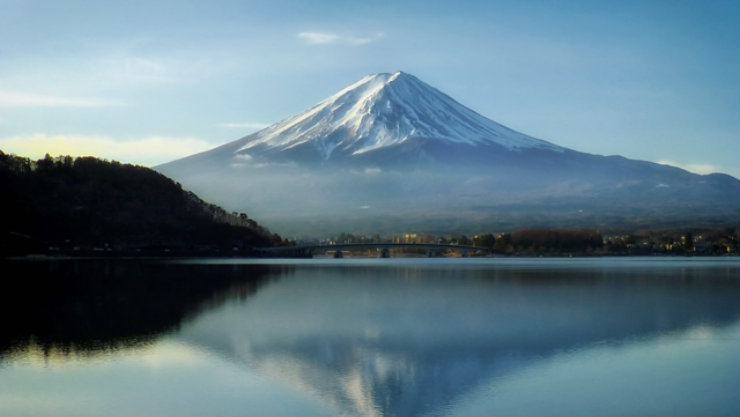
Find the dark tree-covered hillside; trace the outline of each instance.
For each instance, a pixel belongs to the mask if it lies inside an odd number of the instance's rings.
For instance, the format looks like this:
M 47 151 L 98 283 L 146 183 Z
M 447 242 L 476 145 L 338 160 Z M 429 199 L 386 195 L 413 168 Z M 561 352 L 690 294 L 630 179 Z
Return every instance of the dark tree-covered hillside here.
M 272 234 L 242 213 L 229 213 L 219 207 L 205 202 L 192 193 L 183 190 L 179 184 L 159 173 L 148 168 L 88 157 L 48 157 L 35 161 L 0 152 L 0 193 L 2 200 L 0 211 L 0 254 L 11 254 L 47 252 L 83 252 L 90 251 L 148 253 L 218 253 L 247 251 L 250 247 L 278 244 L 281 237 Z

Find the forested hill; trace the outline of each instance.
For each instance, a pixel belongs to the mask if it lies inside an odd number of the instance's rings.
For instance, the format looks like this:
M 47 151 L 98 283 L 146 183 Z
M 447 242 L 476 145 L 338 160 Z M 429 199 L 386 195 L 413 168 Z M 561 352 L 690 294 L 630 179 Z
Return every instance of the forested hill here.
M 272 234 L 244 214 L 229 213 L 219 207 L 205 202 L 162 174 L 144 167 L 106 161 L 91 157 L 49 157 L 36 161 L 0 152 L 0 255 L 32 253 L 67 253 L 148 254 L 206 254 L 247 253 L 250 247 L 271 245 L 281 243 L 281 237 Z

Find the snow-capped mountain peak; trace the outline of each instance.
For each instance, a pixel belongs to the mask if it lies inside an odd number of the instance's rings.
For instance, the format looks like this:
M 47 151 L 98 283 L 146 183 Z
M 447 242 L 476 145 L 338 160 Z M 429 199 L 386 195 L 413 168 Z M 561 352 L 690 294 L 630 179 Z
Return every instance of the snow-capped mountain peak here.
M 677 168 L 615 156 L 600 156 L 564 148 L 518 133 L 484 117 L 407 73 L 369 75 L 305 111 L 236 141 L 159 166 L 158 170 L 208 199 L 235 210 L 248 212 L 281 232 L 299 236 L 324 237 L 345 232 L 396 234 L 408 230 L 456 233 L 466 230 L 512 230 L 536 227 L 585 227 L 590 228 L 673 227 L 677 224 L 727 224 L 737 220 L 740 207 L 740 181 L 725 175 L 698 176 Z
M 344 155 L 359 155 L 370 151 L 401 144 L 409 140 L 437 140 L 452 144 L 465 144 L 475 146 L 489 144 L 496 144 L 512 150 L 530 148 L 562 149 L 548 142 L 533 138 L 510 129 L 482 116 L 413 76 L 400 71 L 393 73 L 383 73 L 368 75 L 302 113 L 295 115 L 240 140 L 239 154 L 247 154 L 257 150 L 284 151 L 306 146 L 317 151 L 327 160 L 338 151 Z

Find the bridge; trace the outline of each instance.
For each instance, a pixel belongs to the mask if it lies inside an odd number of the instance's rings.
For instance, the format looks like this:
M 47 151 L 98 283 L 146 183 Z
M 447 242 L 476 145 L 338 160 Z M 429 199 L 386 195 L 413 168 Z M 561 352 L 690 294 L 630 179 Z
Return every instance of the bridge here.
M 490 249 L 485 247 L 465 245 L 437 244 L 409 243 L 350 243 L 352 244 L 314 245 L 286 246 L 254 248 L 254 254 L 258 256 L 271 257 L 296 258 L 312 258 L 315 253 L 325 253 L 333 255 L 336 258 L 344 258 L 344 252 L 367 250 L 376 250 L 381 258 L 389 258 L 391 249 L 401 249 L 406 248 L 426 250 L 428 256 L 433 257 L 444 251 L 452 250 L 461 253 L 461 256 L 465 257 L 472 253 L 479 253 L 486 254 L 490 253 Z

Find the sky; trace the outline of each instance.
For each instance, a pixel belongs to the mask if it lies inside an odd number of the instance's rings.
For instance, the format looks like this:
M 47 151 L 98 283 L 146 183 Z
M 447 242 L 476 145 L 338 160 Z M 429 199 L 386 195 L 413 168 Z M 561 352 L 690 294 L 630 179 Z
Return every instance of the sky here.
M 150 166 L 202 151 L 236 139 L 306 109 L 368 74 L 401 70 L 414 75 L 485 116 L 523 133 L 584 152 L 674 164 L 697 173 L 724 172 L 740 178 L 740 4 L 735 1 L 433 1 L 291 1 L 187 1 L 0 0 L 0 151 L 36 158 L 49 154 L 91 155 Z

